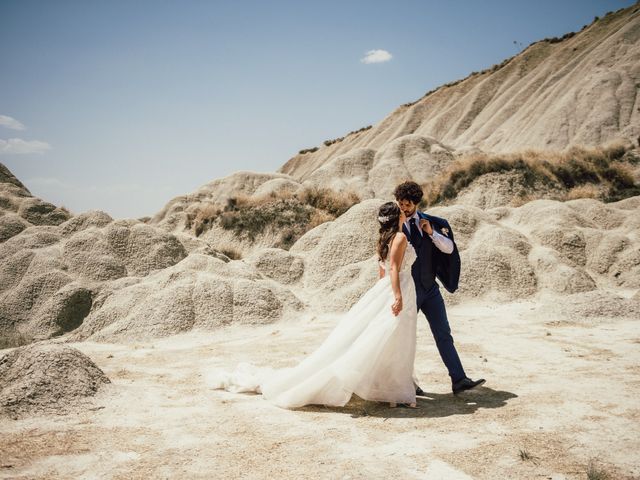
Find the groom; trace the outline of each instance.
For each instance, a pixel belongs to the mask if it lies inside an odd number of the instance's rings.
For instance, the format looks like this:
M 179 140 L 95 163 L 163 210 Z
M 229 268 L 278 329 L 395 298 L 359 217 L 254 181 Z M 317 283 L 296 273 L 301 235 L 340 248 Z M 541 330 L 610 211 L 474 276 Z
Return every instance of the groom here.
M 421 187 L 415 182 L 407 181 L 397 186 L 394 192 L 395 199 L 407 218 L 403 227 L 403 231 L 416 252 L 418 258 L 412 266 L 412 276 L 416 286 L 417 306 L 426 316 L 440 355 L 451 377 L 453 394 L 457 394 L 485 383 L 485 379 L 472 380 L 466 376 L 452 338 L 444 303 L 436 278 L 438 278 L 446 289 L 452 293 L 457 289 L 460 271 L 460 258 L 449 223 L 444 219 L 417 211 L 417 206 L 424 196 Z M 423 396 L 424 392 L 416 384 L 416 395 Z

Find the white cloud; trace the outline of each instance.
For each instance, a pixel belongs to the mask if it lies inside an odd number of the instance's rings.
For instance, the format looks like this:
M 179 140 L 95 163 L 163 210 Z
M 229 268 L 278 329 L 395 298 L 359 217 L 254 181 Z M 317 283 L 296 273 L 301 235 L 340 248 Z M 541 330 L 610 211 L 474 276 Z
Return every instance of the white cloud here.
M 0 139 L 0 155 L 5 154 L 25 154 L 42 153 L 52 148 L 48 143 L 36 140 L 25 140 L 17 138 L 10 138 L 12 139 L 4 140 Z
M 365 56 L 360 61 L 365 64 L 378 63 L 382 63 L 391 60 L 392 56 L 390 52 L 380 49 L 375 50 L 371 50 L 366 52 Z
M 1 115 L 0 116 L 0 126 L 2 126 L 15 130 L 23 130 L 26 128 L 22 123 L 15 119 L 9 116 Z

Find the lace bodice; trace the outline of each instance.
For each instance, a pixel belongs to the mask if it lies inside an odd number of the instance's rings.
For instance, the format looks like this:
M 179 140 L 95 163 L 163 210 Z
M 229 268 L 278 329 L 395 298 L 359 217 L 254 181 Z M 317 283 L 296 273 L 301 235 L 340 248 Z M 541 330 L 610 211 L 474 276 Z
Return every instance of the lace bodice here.
M 411 244 L 408 241 L 407 244 L 401 266 L 400 272 L 410 272 L 411 267 L 417 258 L 415 250 Z M 388 255 L 384 262 L 380 261 L 379 263 L 385 270 L 385 272 L 389 272 L 390 268 L 390 255 Z M 403 235 L 403 233 L 399 233 Z

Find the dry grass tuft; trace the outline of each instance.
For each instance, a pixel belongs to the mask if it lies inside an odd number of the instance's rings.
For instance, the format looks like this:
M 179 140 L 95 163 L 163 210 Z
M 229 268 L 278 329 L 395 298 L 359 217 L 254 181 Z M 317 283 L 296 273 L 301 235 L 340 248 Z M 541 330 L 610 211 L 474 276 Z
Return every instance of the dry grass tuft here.
M 58 208 L 62 211 L 69 215 L 69 216 L 73 216 L 73 214 L 70 209 L 69 209 L 65 206 L 64 205 L 60 205 Z
M 231 260 L 240 260 L 242 257 L 242 253 L 240 250 L 233 246 L 227 245 L 229 246 L 224 246 L 217 248 L 218 251 L 226 256 Z
M 566 196 L 560 200 L 580 198 L 598 198 L 607 202 L 615 201 L 640 194 L 640 185 L 635 182 L 630 166 L 638 162 L 638 157 L 630 153 L 631 145 L 622 141 L 618 141 L 602 147 L 590 148 L 573 147 L 563 152 L 553 152 L 530 150 L 511 154 L 493 155 L 478 153 L 462 157 L 453 163 L 438 177 L 424 187 L 426 204 L 434 204 L 453 199 L 476 179 L 485 174 L 515 171 L 522 174 L 525 187 L 533 188 L 536 184 L 558 187 L 566 191 Z
M 588 480 L 609 480 L 612 478 L 607 471 L 598 466 L 595 460 L 591 459 L 588 464 L 586 472 Z
M 317 211 L 313 212 L 309 220 L 308 229 L 310 230 L 326 222 L 334 220 L 335 218 L 334 216 L 325 211 L 319 210 L 315 210 Z
M 322 145 L 329 146 L 333 144 L 340 142 L 349 136 L 354 135 L 372 128 L 372 125 L 369 125 L 353 131 L 350 131 L 347 135 L 333 139 L 325 140 Z M 313 153 L 319 149 L 319 147 L 314 147 L 312 148 L 303 149 L 298 152 L 301 156 L 308 153 Z
M 535 456 L 530 453 L 529 452 L 526 448 L 523 448 L 519 449 L 519 458 L 523 461 L 529 461 L 535 464 L 538 464 L 538 457 Z
M 320 148 L 318 147 L 311 147 L 313 148 L 301 149 L 299 152 L 299 154 L 303 155 L 307 153 L 312 153 L 318 150 Z
M 187 219 L 186 228 L 192 228 L 196 236 L 200 235 L 211 226 L 212 222 L 220 212 L 218 208 L 214 205 L 210 203 L 204 203 L 199 205 L 198 209 L 193 213 L 187 215 Z
M 267 230 L 276 231 L 279 235 L 278 247 L 288 249 L 307 231 L 327 221 L 331 221 L 341 215 L 360 200 L 357 194 L 348 191 L 338 192 L 325 188 L 309 187 L 299 192 L 284 190 L 257 197 L 242 195 L 230 198 L 223 211 L 209 203 L 202 204 L 187 216 L 186 227 L 192 229 L 195 235 L 199 236 L 216 224 L 227 230 L 231 230 L 240 237 L 253 241 Z
M 327 213 L 335 218 L 343 214 L 352 206 L 360 201 L 358 195 L 353 192 L 346 191 L 344 192 L 336 192 L 328 188 L 308 187 L 302 191 L 299 197 L 300 201 L 317 209 Z
M 597 199 L 602 196 L 602 189 L 596 185 L 592 184 L 586 184 L 584 185 L 576 186 L 569 190 L 566 195 L 567 200 L 571 200 L 583 198 L 588 198 Z

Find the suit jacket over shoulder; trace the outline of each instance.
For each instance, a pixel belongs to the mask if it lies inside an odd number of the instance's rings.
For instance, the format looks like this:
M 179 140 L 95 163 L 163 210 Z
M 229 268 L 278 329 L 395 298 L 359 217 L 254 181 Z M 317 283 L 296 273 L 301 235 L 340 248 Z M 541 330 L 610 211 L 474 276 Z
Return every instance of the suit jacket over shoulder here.
M 453 231 L 447 220 L 443 218 L 431 215 L 418 211 L 418 216 L 430 222 L 434 230 L 452 240 L 454 244 L 454 249 L 451 254 L 447 254 L 434 247 L 433 258 L 436 278 L 440 281 L 447 291 L 453 293 L 458 289 L 461 266 L 461 261 L 459 252 L 454 237 Z

